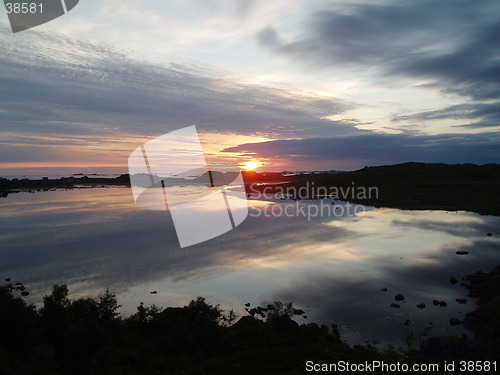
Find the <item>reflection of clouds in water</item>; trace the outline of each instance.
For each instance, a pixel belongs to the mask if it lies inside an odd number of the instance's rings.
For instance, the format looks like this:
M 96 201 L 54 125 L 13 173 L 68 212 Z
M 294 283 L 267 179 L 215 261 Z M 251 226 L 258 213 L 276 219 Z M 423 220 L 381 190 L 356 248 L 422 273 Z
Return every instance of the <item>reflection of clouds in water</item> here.
M 294 301 L 302 307 L 309 307 L 308 315 L 319 321 L 331 321 L 343 324 L 345 337 L 357 342 L 377 337 L 383 341 L 402 345 L 401 339 L 405 331 L 404 321 L 409 318 L 417 331 L 433 321 L 433 334 L 461 334 L 462 329 L 448 326 L 448 319 L 453 316 L 463 318 L 465 313 L 474 309 L 474 304 L 458 305 L 454 299 L 466 297 L 467 291 L 459 284 L 452 285 L 448 282 L 451 276 L 459 278 L 476 270 L 490 271 L 499 261 L 498 238 L 485 239 L 484 228 L 498 227 L 499 217 L 483 217 L 476 214 L 462 212 L 453 217 L 450 223 L 439 221 L 445 213 L 437 212 L 403 211 L 399 214 L 400 220 L 395 220 L 399 210 L 382 209 L 373 211 L 367 217 L 351 222 L 343 221 L 327 224 L 338 227 L 347 226 L 357 234 L 348 244 L 361 252 L 368 253 L 369 257 L 343 267 L 333 268 L 331 272 L 315 270 L 303 273 L 302 277 L 295 279 L 289 289 L 281 293 L 276 297 Z M 397 293 L 405 294 L 406 300 L 398 310 L 389 307 Z M 447 308 L 436 308 L 432 303 L 433 299 L 449 301 Z M 462 249 L 470 250 L 469 255 L 460 257 L 455 252 Z M 424 303 L 427 308 L 420 310 L 415 308 L 418 303 Z M 463 234 L 468 233 L 468 241 L 464 245 Z M 385 293 L 380 290 L 385 287 L 390 290 Z
M 448 319 L 454 315 L 462 319 L 464 313 L 473 309 L 472 305 L 461 307 L 454 302 L 455 298 L 464 297 L 465 290 L 458 285 L 454 288 L 448 287 L 446 280 L 442 280 L 440 288 L 428 287 L 424 277 L 415 279 L 395 278 L 391 279 L 379 278 L 359 270 L 353 278 L 351 272 L 335 272 L 329 275 L 312 275 L 298 282 L 293 283 L 289 290 L 280 295 L 281 299 L 294 301 L 296 305 L 305 308 L 309 317 L 319 322 L 335 323 L 340 325 L 342 337 L 354 343 L 361 343 L 365 340 L 374 340 L 397 345 L 403 345 L 402 338 L 405 331 L 404 321 L 410 319 L 412 327 L 420 329 L 430 322 L 433 322 L 433 334 L 461 334 L 462 328 L 449 328 Z M 397 310 L 389 306 L 395 301 L 394 296 L 401 292 L 405 297 L 405 301 L 398 303 L 402 306 Z M 449 304 L 447 308 L 436 307 L 432 305 L 432 298 L 447 300 Z M 415 308 L 418 303 L 425 303 L 426 308 L 422 310 Z M 385 287 L 389 288 L 387 292 L 381 291 Z
M 416 228 L 443 233 L 447 233 L 453 236 L 460 237 L 467 237 L 474 236 L 479 234 L 484 235 L 488 232 L 498 230 L 499 226 L 497 221 L 491 219 L 487 220 L 476 214 L 464 212 L 441 212 L 444 214 L 439 218 L 445 221 L 438 221 L 436 217 L 431 220 L 425 220 L 425 218 L 420 220 L 394 220 L 392 225 L 412 228 Z M 446 218 L 442 216 L 446 214 Z
M 234 230 L 219 238 L 185 249 L 180 250 L 171 218 L 168 213 L 136 209 L 130 199 L 129 189 L 112 189 L 108 188 L 77 191 L 56 191 L 33 194 L 22 193 L 15 195 L 23 200 L 27 196 L 39 198 L 22 204 L 32 206 L 14 218 L 8 215 L 1 214 L 2 228 L 11 230 L 2 232 L 2 250 L 1 255 L 2 273 L 18 273 L 26 281 L 43 284 L 45 291 L 55 282 L 63 282 L 81 284 L 83 290 L 93 283 L 121 289 L 138 282 L 160 278 L 168 278 L 175 282 L 185 281 L 191 284 L 229 272 L 235 268 L 248 267 L 258 267 L 264 264 L 294 257 L 309 257 L 314 255 L 310 245 L 328 241 L 345 235 L 345 230 L 327 231 L 310 223 L 287 218 L 250 218 Z M 10 211 L 16 211 L 16 199 L 10 203 Z M 44 209 L 52 206 L 56 209 Z
M 489 216 L 483 216 L 473 213 L 464 212 L 450 213 L 443 211 L 409 211 L 383 208 L 366 212 L 362 217 L 351 220 L 333 221 L 324 224 L 338 228 L 347 228 L 355 233 L 355 240 L 350 242 L 372 255 L 381 256 L 400 256 L 413 262 L 419 262 L 426 263 L 434 261 L 433 253 L 444 251 L 443 243 L 455 251 L 464 246 L 471 246 L 473 241 L 486 238 L 485 233 L 496 228 L 500 227 L 500 218 Z M 489 241 L 496 241 L 494 237 Z
M 0 274 L 25 282 L 32 292 L 34 301 L 49 291 L 53 283 L 68 283 L 73 296 L 99 294 L 107 287 L 116 292 L 129 313 L 141 301 L 163 305 L 181 305 L 197 295 L 203 295 L 215 302 L 239 305 L 241 301 L 255 303 L 276 298 L 291 300 L 302 308 L 307 308 L 310 319 L 343 323 L 344 336 L 359 341 L 369 332 L 387 342 L 398 340 L 404 331 L 403 320 L 410 319 L 421 325 L 432 319 L 435 323 L 435 332 L 457 332 L 461 328 L 447 327 L 447 321 L 452 313 L 459 317 L 473 308 L 473 304 L 455 306 L 454 299 L 465 295 L 465 290 L 458 284 L 452 286 L 447 280 L 452 276 L 458 277 L 481 269 L 487 271 L 498 262 L 498 236 L 485 237 L 485 229 L 495 234 L 500 218 L 461 212 L 448 214 L 440 211 L 403 211 L 392 209 L 372 209 L 362 216 L 345 218 L 317 217 L 310 221 L 303 217 L 249 217 L 240 226 L 220 237 L 180 250 L 172 220 L 168 212 L 142 210 L 135 207 L 129 189 L 108 188 L 48 192 L 32 194 L 20 193 L 1 201 L 0 222 Z M 249 200 L 250 213 L 257 208 L 290 202 L 264 202 Z M 398 310 L 390 307 L 396 293 L 403 293 L 407 300 Z M 448 308 L 434 308 L 432 298 L 448 300 Z M 457 256 L 454 251 L 465 249 L 470 253 L 466 256 Z M 426 309 L 418 310 L 415 306 L 422 302 L 426 304 Z M 154 289 L 159 291 L 158 296 L 150 296 L 149 291 Z M 386 294 L 380 290 L 384 287 L 390 288 Z

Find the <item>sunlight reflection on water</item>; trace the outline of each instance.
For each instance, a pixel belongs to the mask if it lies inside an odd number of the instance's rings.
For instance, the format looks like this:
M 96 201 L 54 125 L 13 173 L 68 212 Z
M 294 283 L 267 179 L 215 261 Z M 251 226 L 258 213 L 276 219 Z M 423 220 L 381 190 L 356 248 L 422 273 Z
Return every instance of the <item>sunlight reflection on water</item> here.
M 256 210 L 273 205 L 318 205 L 320 201 L 250 201 L 250 215 L 243 224 L 221 237 L 181 250 L 168 212 L 145 211 L 135 207 L 130 189 L 117 187 L 13 194 L 0 200 L 0 277 L 24 282 L 31 293 L 30 300 L 39 306 L 43 295 L 48 293 L 55 282 L 69 285 L 71 297 L 97 296 L 107 288 L 116 293 L 124 315 L 133 314 L 139 302 L 167 307 L 183 305 L 199 295 L 226 308 L 233 308 L 241 315 L 245 314 L 243 303 L 266 304 L 276 299 L 290 301 L 307 312 L 308 319 L 296 318 L 298 322 L 336 323 L 340 325 L 341 336 L 352 343 L 374 340 L 401 345 L 405 329 L 403 322 L 408 319 L 417 332 L 432 322 L 431 334 L 462 334 L 462 328 L 448 326 L 450 317 L 463 318 L 465 313 L 475 308 L 470 298 L 465 306 L 454 301 L 467 295 L 460 283 L 453 285 L 448 281 L 479 270 L 488 271 L 499 263 L 499 235 L 485 236 L 487 232 L 498 233 L 500 218 L 464 212 L 424 211 L 408 211 L 370 208 L 360 217 L 314 217 L 309 221 L 303 217 L 256 217 Z M 398 293 L 406 296 L 399 309 L 389 307 Z M 447 300 L 447 308 L 433 306 L 432 299 Z M 455 255 L 457 250 L 470 251 L 466 256 Z M 420 303 L 427 305 L 423 310 L 415 307 Z

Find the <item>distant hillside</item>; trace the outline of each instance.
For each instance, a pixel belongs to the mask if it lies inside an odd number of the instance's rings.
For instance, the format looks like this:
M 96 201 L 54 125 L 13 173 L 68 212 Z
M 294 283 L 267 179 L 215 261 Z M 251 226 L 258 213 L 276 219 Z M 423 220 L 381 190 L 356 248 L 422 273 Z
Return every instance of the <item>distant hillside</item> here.
M 320 186 L 329 189 L 365 188 L 376 187 L 378 191 L 378 197 L 353 197 L 350 193 L 338 199 L 380 207 L 390 207 L 406 209 L 463 210 L 492 215 L 500 215 L 500 164 L 477 165 L 467 164 L 448 165 L 444 164 L 431 164 L 410 162 L 403 164 L 373 167 L 367 167 L 353 172 L 323 173 L 294 176 L 294 181 L 286 185 L 293 190 L 306 186 L 310 188 L 311 194 L 309 198 L 313 198 Z

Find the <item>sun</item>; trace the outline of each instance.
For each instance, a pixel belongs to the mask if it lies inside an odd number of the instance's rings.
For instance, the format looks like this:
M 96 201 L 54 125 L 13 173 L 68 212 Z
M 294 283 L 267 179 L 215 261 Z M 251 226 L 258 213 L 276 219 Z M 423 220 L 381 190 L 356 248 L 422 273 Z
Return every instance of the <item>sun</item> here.
M 260 162 L 252 161 L 249 161 L 241 163 L 241 167 L 247 170 L 247 171 L 251 171 L 254 170 L 262 165 L 262 163 Z

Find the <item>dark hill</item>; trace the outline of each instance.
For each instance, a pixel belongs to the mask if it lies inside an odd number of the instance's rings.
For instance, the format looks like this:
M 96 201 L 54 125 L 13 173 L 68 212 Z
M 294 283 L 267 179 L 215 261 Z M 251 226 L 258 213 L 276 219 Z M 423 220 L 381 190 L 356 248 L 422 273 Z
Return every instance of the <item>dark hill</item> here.
M 342 200 L 380 207 L 389 207 L 405 209 L 458 210 L 463 210 L 492 215 L 500 215 L 500 164 L 477 165 L 471 164 L 432 164 L 410 162 L 402 164 L 385 166 L 367 167 L 356 171 L 335 173 L 323 172 L 312 174 L 305 174 L 294 176 L 294 181 L 285 185 L 293 192 L 304 186 L 309 187 L 309 195 L 300 199 L 314 198 L 319 187 L 324 187 L 330 191 L 351 188 L 348 194 L 337 196 Z M 358 193 L 361 187 L 367 190 L 373 187 L 371 196 L 364 197 L 360 194 L 351 195 L 353 186 Z

